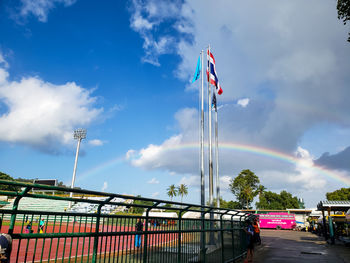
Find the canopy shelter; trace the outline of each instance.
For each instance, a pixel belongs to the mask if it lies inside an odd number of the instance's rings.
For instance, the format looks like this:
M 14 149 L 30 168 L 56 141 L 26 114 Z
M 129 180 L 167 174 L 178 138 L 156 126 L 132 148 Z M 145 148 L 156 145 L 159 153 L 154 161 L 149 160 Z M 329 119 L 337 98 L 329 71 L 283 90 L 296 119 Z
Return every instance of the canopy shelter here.
M 350 208 L 350 200 L 348 201 L 330 201 L 326 200 L 328 201 L 320 201 L 320 202 L 317 206 L 318 210 L 321 211 L 328 211 L 330 216 L 330 212 L 332 211 L 336 212 L 337 211 L 347 212 Z
M 332 219 L 330 216 L 331 215 L 331 211 L 333 211 L 333 213 L 338 212 L 342 212 L 346 213 L 350 208 L 350 200 L 348 201 L 330 201 L 326 200 L 328 201 L 322 201 L 317 205 L 317 209 L 322 212 L 323 219 L 323 223 L 324 235 L 326 240 L 328 239 L 328 235 L 326 225 L 326 221 L 324 212 L 327 211 L 328 213 L 329 232 L 332 244 L 334 244 L 334 235 Z

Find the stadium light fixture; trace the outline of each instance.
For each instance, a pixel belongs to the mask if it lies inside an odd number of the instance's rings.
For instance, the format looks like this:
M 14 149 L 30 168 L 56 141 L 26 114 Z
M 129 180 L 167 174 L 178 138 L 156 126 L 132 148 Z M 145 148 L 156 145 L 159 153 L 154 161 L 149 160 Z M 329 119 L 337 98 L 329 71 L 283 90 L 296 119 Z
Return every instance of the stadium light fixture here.
M 86 133 L 87 133 L 86 129 L 79 128 L 74 131 L 74 139 L 78 140 L 78 144 L 77 145 L 75 161 L 74 165 L 72 181 L 71 186 L 71 187 L 73 190 L 74 186 L 76 174 L 77 165 L 79 152 L 81 140 L 86 138 Z M 71 209 L 72 205 L 70 201 L 69 204 L 69 209 Z M 73 192 L 71 192 L 70 195 L 70 197 L 73 197 Z

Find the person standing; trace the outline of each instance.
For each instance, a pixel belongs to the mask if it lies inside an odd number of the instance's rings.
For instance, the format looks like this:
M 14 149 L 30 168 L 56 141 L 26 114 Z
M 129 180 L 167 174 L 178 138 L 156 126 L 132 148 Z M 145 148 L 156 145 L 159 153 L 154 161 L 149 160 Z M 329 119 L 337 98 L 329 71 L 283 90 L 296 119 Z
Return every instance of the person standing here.
M 141 240 L 142 242 L 141 234 L 136 234 L 135 237 L 135 247 L 137 248 L 141 247 Z M 143 224 L 141 220 L 141 218 L 139 218 L 135 226 L 137 232 L 142 232 L 143 230 Z
M 250 220 L 247 220 L 246 223 L 246 228 L 243 228 L 243 229 L 246 233 L 247 251 L 247 255 L 245 260 L 244 263 L 252 262 L 253 260 L 254 242 L 254 229 Z
M 260 230 L 258 219 L 259 218 L 255 218 L 254 221 L 253 225 L 254 231 L 254 241 L 259 245 L 261 245 Z
M 44 233 L 44 229 L 45 223 L 44 219 L 41 219 L 39 223 L 39 233 Z
M 28 220 L 26 223 L 26 228 L 25 233 L 32 233 L 32 222 Z

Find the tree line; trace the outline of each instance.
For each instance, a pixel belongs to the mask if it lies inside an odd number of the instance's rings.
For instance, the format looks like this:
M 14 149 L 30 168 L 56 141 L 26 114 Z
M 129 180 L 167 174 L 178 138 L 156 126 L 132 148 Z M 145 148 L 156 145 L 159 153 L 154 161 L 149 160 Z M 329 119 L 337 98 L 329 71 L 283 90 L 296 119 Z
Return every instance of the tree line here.
M 226 207 L 224 208 L 243 209 L 250 209 L 254 198 L 257 196 L 259 201 L 255 203 L 256 209 L 279 210 L 284 210 L 288 208 L 293 209 L 304 209 L 305 207 L 303 201 L 299 198 L 284 190 L 279 193 L 268 191 L 266 189 L 260 182 L 259 178 L 253 172 L 247 169 L 241 172 L 238 176 L 230 181 L 230 189 L 236 198 L 236 202 L 232 201 L 228 202 L 224 201 L 222 205 L 227 206 L 227 202 L 233 207 Z M 326 193 L 327 200 L 350 201 L 350 188 L 342 188 L 333 192 Z
M 238 176 L 230 180 L 229 187 L 236 200 L 226 201 L 220 197 L 220 207 L 228 209 L 252 209 L 252 203 L 255 197 L 258 197 L 258 201 L 255 204 L 256 209 L 276 210 L 297 209 L 305 209 L 305 205 L 301 198 L 299 198 L 284 190 L 279 193 L 268 191 L 266 187 L 260 184 L 260 179 L 255 173 L 248 169 L 245 169 L 240 172 Z M 350 200 L 350 188 L 342 188 L 340 189 L 326 194 L 327 200 Z M 173 184 L 167 188 L 167 193 L 171 200 L 178 195 L 181 196 L 181 203 L 183 195 L 187 195 L 188 189 L 186 185 L 181 185 L 177 187 Z M 216 198 L 214 198 L 214 204 L 216 204 Z M 210 205 L 208 201 L 206 205 Z
M 0 180 L 4 180 L 13 181 L 24 183 L 33 183 L 34 179 L 30 179 L 20 178 L 22 177 L 16 178 L 16 179 L 9 175 L 0 171 Z M 5 185 L 0 185 L 0 190 L 13 191 L 19 191 L 20 189 L 21 188 L 17 186 Z M 62 181 L 58 181 L 58 185 L 56 186 L 63 187 L 69 187 L 71 186 L 66 186 Z M 80 189 L 79 187 L 75 187 L 75 188 Z M 39 178 L 34 178 L 37 179 Z
M 299 198 L 284 190 L 279 193 L 280 194 L 269 191 L 266 191 L 266 187 L 260 184 L 260 180 L 258 176 L 253 172 L 247 169 L 241 171 L 239 175 L 230 181 L 230 189 L 233 194 L 237 199 L 237 203 L 235 203 L 235 209 L 250 209 L 253 207 L 251 205 L 255 197 L 258 196 L 259 201 L 255 203 L 256 209 L 283 210 L 290 208 L 305 208 L 303 203 L 301 202 Z

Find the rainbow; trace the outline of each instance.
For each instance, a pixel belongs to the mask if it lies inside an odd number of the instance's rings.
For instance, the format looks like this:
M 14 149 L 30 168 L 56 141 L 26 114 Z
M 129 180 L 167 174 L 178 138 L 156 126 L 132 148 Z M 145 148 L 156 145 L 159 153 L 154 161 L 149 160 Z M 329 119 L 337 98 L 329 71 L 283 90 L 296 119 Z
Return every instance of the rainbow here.
M 223 149 L 232 150 L 240 152 L 244 152 L 266 157 L 275 159 L 295 165 L 300 163 L 300 159 L 292 155 L 286 153 L 280 152 L 276 150 L 252 145 L 242 144 L 227 142 L 220 142 L 219 145 L 219 149 Z M 306 169 L 311 169 L 324 176 L 330 179 L 335 180 L 344 184 L 350 187 L 350 177 L 335 171 L 327 169 L 321 166 L 314 164 L 308 164 L 304 163 L 302 164 Z M 199 143 L 189 143 L 187 144 L 182 144 L 177 146 L 163 147 L 168 150 L 172 150 L 194 148 L 199 148 Z
M 218 144 L 220 150 L 224 149 L 253 154 L 286 162 L 295 165 L 300 164 L 300 159 L 292 155 L 271 149 L 252 145 L 242 144 L 227 142 L 222 142 Z M 336 181 L 340 182 L 345 185 L 350 186 L 350 177 L 335 171 L 327 169 L 319 165 L 313 164 L 302 163 L 303 166 L 308 169 L 311 169 L 323 176 Z M 90 175 L 101 171 L 113 166 L 118 163 L 125 161 L 125 158 L 119 157 L 98 165 L 82 175 L 81 177 L 86 177 Z M 169 151 L 179 150 L 186 149 L 199 149 L 199 143 L 186 143 L 175 146 L 173 145 L 170 146 L 164 145 L 161 146 L 162 150 Z
M 122 163 L 125 158 L 123 157 L 118 157 L 99 164 L 96 166 L 92 168 L 87 171 L 85 171 L 80 174 L 77 177 L 76 181 L 82 181 L 89 177 L 93 175 L 96 175 L 115 166 L 117 164 L 118 164 Z

